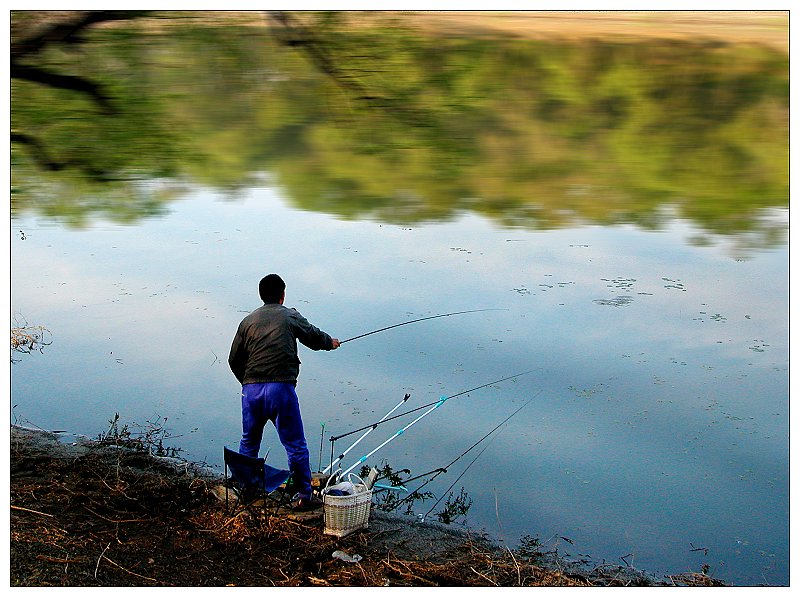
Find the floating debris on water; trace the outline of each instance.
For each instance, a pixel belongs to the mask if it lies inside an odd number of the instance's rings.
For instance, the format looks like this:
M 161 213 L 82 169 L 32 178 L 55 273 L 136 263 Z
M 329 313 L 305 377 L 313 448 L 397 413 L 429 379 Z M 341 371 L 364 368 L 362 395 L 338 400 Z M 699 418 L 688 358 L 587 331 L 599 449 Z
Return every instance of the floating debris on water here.
M 669 283 L 664 286 L 664 288 L 669 289 L 674 289 L 683 291 L 687 291 L 686 290 L 683 283 L 679 280 L 674 280 L 664 277 L 662 277 L 663 282 L 664 281 Z
M 610 280 L 603 278 L 601 280 L 610 283 L 606 286 L 610 288 L 625 289 L 631 289 L 636 281 L 636 279 L 618 278 Z
M 612 299 L 596 299 L 592 301 L 596 304 L 606 306 L 621 307 L 626 306 L 632 302 L 633 302 L 633 298 L 629 296 L 619 296 Z
M 567 388 L 572 392 L 578 397 L 587 398 L 604 391 L 605 384 L 601 383 L 597 383 L 591 388 L 579 388 L 575 386 L 571 385 Z
M 718 313 L 717 313 L 709 317 L 712 321 L 721 322 L 723 323 L 727 321 L 726 317 Z M 700 311 L 699 314 L 702 317 L 693 318 L 693 321 L 698 321 L 703 322 L 705 321 L 704 316 L 708 316 L 708 313 L 704 311 Z

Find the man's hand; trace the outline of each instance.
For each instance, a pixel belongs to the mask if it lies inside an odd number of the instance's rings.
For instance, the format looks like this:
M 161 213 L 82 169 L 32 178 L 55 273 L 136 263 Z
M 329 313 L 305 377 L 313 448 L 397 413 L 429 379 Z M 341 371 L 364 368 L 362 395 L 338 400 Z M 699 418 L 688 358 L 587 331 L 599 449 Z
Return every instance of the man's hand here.
M 332 338 L 332 349 L 336 349 L 341 345 L 340 341 L 336 338 Z

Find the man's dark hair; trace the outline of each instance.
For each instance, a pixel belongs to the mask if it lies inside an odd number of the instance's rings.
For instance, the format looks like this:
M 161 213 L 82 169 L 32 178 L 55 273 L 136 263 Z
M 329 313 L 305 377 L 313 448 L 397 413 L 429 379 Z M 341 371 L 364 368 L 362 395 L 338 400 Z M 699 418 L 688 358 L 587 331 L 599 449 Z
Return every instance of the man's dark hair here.
M 265 304 L 270 303 L 279 303 L 280 299 L 283 297 L 286 286 L 284 282 L 278 274 L 270 274 L 261 279 L 259 286 L 259 294 L 262 300 Z

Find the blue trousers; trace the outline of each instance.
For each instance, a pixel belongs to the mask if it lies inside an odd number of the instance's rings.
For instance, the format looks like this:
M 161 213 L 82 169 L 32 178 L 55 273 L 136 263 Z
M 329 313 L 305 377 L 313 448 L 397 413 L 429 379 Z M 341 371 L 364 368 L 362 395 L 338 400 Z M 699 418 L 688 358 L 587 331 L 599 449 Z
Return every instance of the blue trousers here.
M 279 438 L 287 453 L 289 470 L 293 473 L 293 480 L 298 493 L 305 497 L 310 497 L 312 492 L 309 452 L 305 438 L 299 403 L 294 384 L 273 382 L 248 384 L 242 385 L 242 423 L 243 429 L 239 452 L 245 456 L 258 457 L 264 428 L 268 421 L 273 421 Z

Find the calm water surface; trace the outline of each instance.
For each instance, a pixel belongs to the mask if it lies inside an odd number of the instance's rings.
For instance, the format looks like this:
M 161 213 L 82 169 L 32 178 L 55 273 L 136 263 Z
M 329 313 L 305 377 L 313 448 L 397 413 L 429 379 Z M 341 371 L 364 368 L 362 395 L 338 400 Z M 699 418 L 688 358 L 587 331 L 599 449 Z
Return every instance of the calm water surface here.
M 65 54 L 41 55 L 44 65 L 106 77 L 126 108 L 113 117 L 101 115 L 82 99 L 15 80 L 11 113 L 16 127 L 37 132 L 51 154 L 79 167 L 50 172 L 15 146 L 11 227 L 12 324 L 43 325 L 52 339 L 41 354 L 17 355 L 11 371 L 11 421 L 97 437 L 115 414 L 128 425 L 165 424 L 185 457 L 222 469 L 222 445 L 236 445 L 240 431 L 239 388 L 225 361 L 238 322 L 259 304 L 256 284 L 265 273 L 279 272 L 287 282 L 287 303 L 330 334 L 345 339 L 385 326 L 447 312 L 494 309 L 419 322 L 355 340 L 330 353 L 302 350 L 300 394 L 313 468 L 325 467 L 331 457 L 329 437 L 375 422 L 409 393 L 409 409 L 486 384 L 449 401 L 370 459 L 418 474 L 446 465 L 521 406 L 527 405 L 479 447 L 426 487 L 441 498 L 464 487 L 472 501 L 467 523 L 514 547 L 527 535 L 571 557 L 638 567 L 660 575 L 702 570 L 733 584 L 789 584 L 788 172 L 786 165 L 788 64 L 785 56 L 757 48 L 681 44 L 557 43 L 473 40 L 424 41 L 394 29 L 380 36 L 331 34 L 330 52 L 384 103 L 367 104 L 321 74 L 294 49 L 282 49 L 259 31 L 200 30 L 146 40 L 112 31 L 92 37 L 82 61 Z M 345 461 L 347 467 L 410 421 L 409 417 L 376 430 Z M 263 448 L 276 465 L 284 453 L 273 432 L 266 432 Z
M 628 226 L 587 226 L 547 232 L 500 228 L 480 217 L 465 216 L 446 224 L 406 227 L 369 222 L 347 222 L 290 208 L 274 189 L 258 188 L 231 204 L 200 188 L 165 217 L 132 227 L 99 223 L 87 230 L 68 230 L 31 217 L 16 219 L 12 269 L 14 312 L 30 322 L 46 322 L 54 342 L 41 354 L 28 355 L 12 366 L 13 418 L 95 436 L 118 411 L 123 421 L 141 423 L 164 418 L 188 458 L 220 466 L 222 446 L 239 440 L 238 385 L 224 362 L 238 321 L 257 304 L 257 280 L 266 272 L 279 271 L 288 282 L 287 303 L 342 340 L 390 324 L 440 313 L 481 308 L 504 309 L 430 320 L 356 340 L 331 353 L 303 352 L 300 392 L 314 468 L 323 424 L 327 437 L 376 421 L 409 392 L 409 409 L 526 370 L 532 373 L 451 400 L 373 457 L 418 474 L 445 465 L 529 399 L 533 401 L 509 422 L 460 481 L 474 501 L 469 521 L 512 544 L 528 534 L 564 551 L 617 562 L 622 555 L 642 568 L 666 572 L 697 568 L 708 561 L 719 576 L 741 582 L 780 582 L 786 575 L 788 498 L 787 407 L 787 250 L 759 251 L 746 260 L 732 258 L 729 246 L 694 247 L 685 243 L 696 231 L 679 220 L 659 232 L 644 232 Z M 428 488 L 443 493 L 472 459 L 470 455 Z M 362 442 L 352 461 L 398 430 L 392 426 Z M 264 444 L 280 462 L 281 446 L 269 432 Z M 707 558 L 690 549 L 708 547 Z M 327 441 L 322 466 L 331 458 Z

